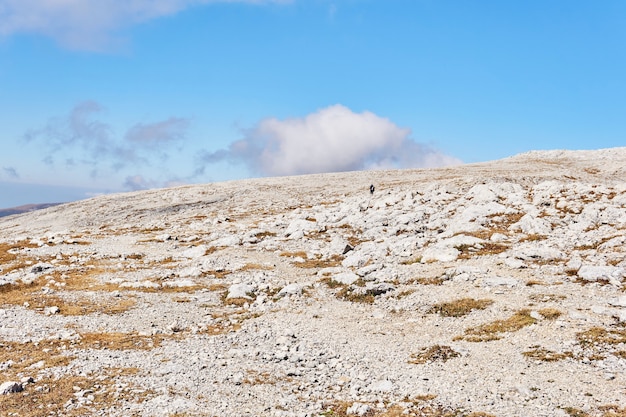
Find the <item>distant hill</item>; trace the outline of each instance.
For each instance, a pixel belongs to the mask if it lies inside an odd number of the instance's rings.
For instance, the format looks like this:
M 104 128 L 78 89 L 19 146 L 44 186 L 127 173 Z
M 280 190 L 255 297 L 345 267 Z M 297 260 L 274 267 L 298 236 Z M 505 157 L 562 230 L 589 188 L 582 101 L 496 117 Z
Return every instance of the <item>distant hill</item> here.
M 0 209 L 0 217 L 3 217 L 12 215 L 25 213 L 47 208 L 61 204 L 63 203 L 46 203 L 44 204 L 29 204 L 10 208 Z

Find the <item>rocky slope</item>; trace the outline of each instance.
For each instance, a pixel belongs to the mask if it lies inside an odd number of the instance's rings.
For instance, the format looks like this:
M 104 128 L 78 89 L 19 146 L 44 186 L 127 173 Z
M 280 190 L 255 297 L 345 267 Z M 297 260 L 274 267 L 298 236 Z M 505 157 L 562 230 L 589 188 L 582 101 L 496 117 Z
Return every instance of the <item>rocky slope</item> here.
M 0 219 L 0 415 L 39 416 L 402 416 L 626 416 L 626 273 L 626 147 L 606 150 L 533 152 L 499 161 L 444 169 L 345 173 L 229 182 L 106 196 Z

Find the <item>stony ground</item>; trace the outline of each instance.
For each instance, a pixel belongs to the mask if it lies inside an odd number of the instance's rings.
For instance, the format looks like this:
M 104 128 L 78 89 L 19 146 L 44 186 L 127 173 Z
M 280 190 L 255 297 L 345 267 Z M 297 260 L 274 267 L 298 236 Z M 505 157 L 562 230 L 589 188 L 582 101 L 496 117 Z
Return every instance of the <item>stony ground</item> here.
M 0 219 L 0 416 L 503 416 L 626 416 L 626 148 L 582 152 L 534 152 L 496 162 L 433 170 L 362 172 L 229 182 L 106 196 Z

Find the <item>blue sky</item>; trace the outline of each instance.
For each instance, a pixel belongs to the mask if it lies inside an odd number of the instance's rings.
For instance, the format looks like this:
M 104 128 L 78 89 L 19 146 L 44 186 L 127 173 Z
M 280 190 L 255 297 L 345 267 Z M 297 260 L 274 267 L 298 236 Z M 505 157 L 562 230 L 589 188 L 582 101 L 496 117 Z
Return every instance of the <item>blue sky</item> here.
M 213 0 L 0 0 L 0 208 L 29 203 L 75 200 L 102 193 L 253 177 L 361 169 L 427 167 L 492 160 L 535 149 L 595 149 L 626 145 L 626 1 L 592 1 L 339 0 L 225 1 Z

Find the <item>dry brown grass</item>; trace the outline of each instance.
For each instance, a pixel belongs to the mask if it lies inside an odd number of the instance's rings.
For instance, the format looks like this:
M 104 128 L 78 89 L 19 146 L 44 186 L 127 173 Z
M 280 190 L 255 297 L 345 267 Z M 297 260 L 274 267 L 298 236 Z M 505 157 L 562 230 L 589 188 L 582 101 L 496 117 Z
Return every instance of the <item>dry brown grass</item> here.
M 553 362 L 569 358 L 573 358 L 573 353 L 568 351 L 560 353 L 551 351 L 537 345 L 531 347 L 529 351 L 526 351 L 522 353 L 525 357 L 539 361 L 548 362 Z
M 543 308 L 545 309 L 541 309 L 538 311 L 545 319 L 550 320 L 554 320 L 558 318 L 563 314 L 560 310 L 553 308 Z
M 479 256 L 496 255 L 506 251 L 510 248 L 508 245 L 497 243 L 489 242 L 485 242 L 477 245 L 462 245 L 456 246 L 456 249 L 460 251 L 458 259 L 465 260 L 470 259 L 475 256 Z
M 76 300 L 66 300 L 59 297 L 51 296 L 47 298 L 46 302 L 48 306 L 55 306 L 59 308 L 59 314 L 70 316 L 79 316 L 96 313 L 112 315 L 124 313 L 135 307 L 136 303 L 136 298 L 116 299 L 114 303 L 109 303 L 103 300 L 95 301 L 92 299 L 84 298 Z
M 213 270 L 207 271 L 202 275 L 205 276 L 212 276 L 216 278 L 220 279 L 224 278 L 234 272 L 229 270 L 217 269 L 219 270 Z
M 445 278 L 441 277 L 420 277 L 415 279 L 415 282 L 422 285 L 442 285 L 444 281 L 445 283 Z
M 247 304 L 251 304 L 254 300 L 255 299 L 242 298 L 244 297 L 228 298 L 224 297 L 223 300 L 223 304 L 226 306 L 232 306 L 243 307 Z
M 610 345 L 614 345 L 626 343 L 626 329 L 607 329 L 600 327 L 593 327 L 585 331 L 576 334 L 577 338 L 580 345 L 584 347 L 601 347 Z
M 63 291 L 44 291 L 47 282 L 42 277 L 30 284 L 17 283 L 0 286 L 0 306 L 25 306 L 31 309 L 41 312 L 47 307 L 59 307 L 59 313 L 65 315 L 81 315 L 94 313 L 111 314 L 119 314 L 129 310 L 137 304 L 135 298 L 115 298 L 113 302 L 110 302 L 109 288 L 102 285 L 92 284 L 92 279 L 88 275 L 83 279 L 78 279 L 74 276 L 69 276 L 65 279 L 55 280 L 64 284 Z M 87 289 L 91 291 L 98 290 L 107 290 L 103 297 L 74 296 L 70 297 L 60 295 L 70 291 L 74 292 Z
M 452 358 L 459 356 L 459 353 L 455 351 L 449 346 L 434 345 L 434 346 L 422 348 L 418 353 L 411 354 L 411 358 L 408 362 L 412 364 L 423 364 L 438 361 L 442 361 L 444 362 Z
M 174 335 L 167 335 L 163 334 L 151 335 L 140 335 L 137 333 L 124 333 L 120 332 L 100 333 L 93 332 L 91 333 L 82 333 L 80 340 L 75 347 L 94 349 L 123 350 L 150 350 L 159 347 L 164 340 L 169 339 L 175 339 L 180 336 Z
M 471 298 L 462 298 L 454 301 L 441 303 L 435 305 L 428 311 L 431 313 L 437 313 L 444 317 L 460 317 L 468 314 L 475 310 L 482 310 L 493 304 L 493 300 L 485 299 L 478 300 Z
M 294 258 L 299 258 L 304 261 L 296 261 L 292 264 L 297 267 L 311 269 L 319 269 L 323 268 L 339 266 L 344 258 L 342 255 L 334 255 L 328 258 L 322 258 L 320 255 L 313 259 L 308 258 L 306 252 L 302 251 L 298 251 L 294 252 L 283 252 L 279 255 L 283 257 Z
M 454 339 L 457 340 L 464 340 L 472 342 L 480 342 L 497 340 L 501 338 L 503 333 L 512 332 L 517 331 L 536 322 L 536 320 L 530 316 L 530 310 L 525 309 L 517 312 L 507 319 L 502 320 L 498 320 L 475 327 L 466 329 L 464 336 L 459 336 Z
M 67 348 L 71 342 L 67 341 L 50 340 L 52 341 L 30 342 L 24 343 L 5 341 L 0 341 L 0 363 L 6 363 L 11 360 L 13 363 L 10 367 L 2 372 L 2 376 L 3 380 L 19 380 L 18 376 L 23 374 L 29 367 L 42 361 L 46 368 L 68 365 L 73 358 L 67 352 Z
M 362 238 L 363 230 L 356 228 L 351 225 L 347 223 L 337 227 L 343 232 L 342 234 L 343 236 L 353 248 L 366 241 Z
M 237 271 L 241 271 L 262 270 L 271 270 L 275 269 L 275 267 L 271 265 L 260 264 L 254 263 L 247 263 Z
M 583 251 L 588 250 L 598 250 L 599 246 L 617 237 L 622 236 L 620 235 L 612 235 L 610 236 L 606 236 L 594 242 L 576 246 L 572 249 L 575 250 Z
M 401 262 L 402 265 L 408 265 L 417 264 L 421 263 L 422 257 L 420 256 L 418 257 L 409 259 Z
M 518 212 L 520 213 L 496 214 L 487 216 L 490 221 L 487 227 L 490 232 L 489 237 L 494 233 L 498 233 L 506 235 L 510 233 L 508 229 L 512 225 L 520 220 L 526 213 Z
M 408 296 L 414 293 L 417 290 L 411 289 L 406 290 L 400 291 L 394 294 L 394 298 L 400 299 Z
M 334 255 L 327 259 L 322 259 L 321 257 L 314 259 L 307 259 L 303 262 L 295 262 L 294 265 L 301 268 L 322 269 L 322 268 L 335 267 L 341 265 L 342 259 L 343 261 L 343 256 L 339 255 Z
M 404 416 L 413 417 L 496 417 L 490 414 L 482 412 L 474 412 L 468 413 L 462 410 L 437 404 L 432 400 L 436 397 L 432 395 L 425 395 L 422 400 L 418 398 L 410 399 L 406 398 L 402 401 L 409 406 L 405 409 L 398 405 L 387 405 L 384 410 L 377 409 L 376 405 L 370 404 L 371 410 L 365 414 L 365 417 L 400 417 Z M 324 411 L 319 415 L 325 417 L 351 417 L 347 412 L 348 408 L 352 405 L 352 402 L 346 401 L 334 401 L 324 405 Z
M 63 370 L 54 373 L 62 377 L 37 376 L 42 369 L 59 368 L 68 366 L 74 358 L 72 351 L 76 349 L 108 349 L 115 350 L 138 349 L 151 349 L 157 346 L 167 337 L 171 338 L 176 336 L 141 336 L 134 334 L 110 333 L 85 333 L 78 338 L 70 340 L 61 340 L 57 339 L 23 342 L 0 341 L 0 363 L 11 363 L 10 367 L 2 372 L 2 380 L 20 380 L 22 376 L 36 376 L 36 382 L 26 385 L 24 392 L 0 396 L 0 415 L 47 417 L 53 415 L 73 417 L 94 415 L 101 410 L 128 402 L 140 403 L 153 394 L 148 391 L 125 384 L 126 388 L 120 389 L 117 384 L 130 375 L 137 375 L 139 368 L 109 368 L 99 369 L 98 374 L 86 375 L 75 375 L 68 371 L 63 376 Z M 93 395 L 88 404 L 76 402 L 76 392 L 86 390 L 86 395 Z M 65 408 L 66 403 L 71 405 Z
M 307 253 L 304 251 L 284 251 L 280 253 L 281 258 L 282 257 L 297 258 L 301 258 L 305 260 L 308 258 Z
M 204 327 L 200 332 L 200 333 L 212 336 L 233 332 L 240 330 L 243 322 L 247 320 L 259 317 L 260 313 L 237 312 L 229 311 L 226 311 L 217 313 L 215 312 L 210 315 L 217 321 L 215 323 Z
M 20 269 L 27 268 L 37 262 L 50 260 L 48 258 L 44 259 L 30 256 L 21 252 L 22 250 L 36 248 L 39 246 L 26 241 L 19 241 L 14 243 L 5 243 L 7 242 L 0 243 L 0 271 L 4 274 Z
M 373 304 L 375 300 L 375 295 L 369 291 L 358 288 L 351 286 L 347 286 L 337 292 L 336 296 L 340 299 L 347 301 L 360 303 Z
M 95 415 L 103 410 L 113 407 L 119 408 L 128 402 L 139 404 L 152 397 L 155 393 L 124 382 L 125 388 L 120 390 L 118 383 L 124 381 L 126 376 L 136 374 L 136 368 L 109 368 L 101 371 L 98 375 L 81 376 L 69 374 L 59 378 L 45 377 L 32 384 L 27 385 L 24 392 L 0 396 L 0 408 L 3 416 L 18 416 L 41 417 L 57 416 L 72 417 L 83 417 L 89 415 Z M 75 395 L 79 392 L 84 392 L 89 401 L 80 403 Z M 131 417 L 139 414 L 126 414 Z
M 322 278 L 319 282 L 324 283 L 329 289 L 343 288 L 346 284 L 336 281 L 329 277 L 324 277 L 326 278 Z
M 567 298 L 565 295 L 555 294 L 547 294 L 542 293 L 538 294 L 533 294 L 528 297 L 532 301 L 545 303 L 550 302 L 556 302 L 561 301 Z
M 570 417 L 590 417 L 592 416 L 588 413 L 584 411 L 574 407 L 563 407 L 562 410 L 567 413 Z
M 255 385 L 266 384 L 275 385 L 278 381 L 276 376 L 267 371 L 261 372 L 254 370 L 246 370 L 246 375 L 242 382 L 245 384 Z
M 546 240 L 548 237 L 544 235 L 536 234 L 531 234 L 524 237 L 519 240 L 519 243 L 526 242 L 538 242 L 536 241 Z
M 621 407 L 617 405 L 606 405 L 598 407 L 599 411 L 605 413 L 601 416 L 603 417 L 626 417 L 626 407 Z
M 344 284 L 334 280 L 330 276 L 319 280 L 331 289 L 340 289 L 335 294 L 336 298 L 346 301 L 361 303 L 372 304 L 375 300 L 375 296 L 373 292 L 364 289 L 365 283 L 362 279 L 357 280 L 354 284 L 350 285 Z
M 275 237 L 276 235 L 276 233 L 267 231 L 263 231 L 263 232 L 256 233 L 254 236 L 258 239 L 261 240 L 267 237 Z

